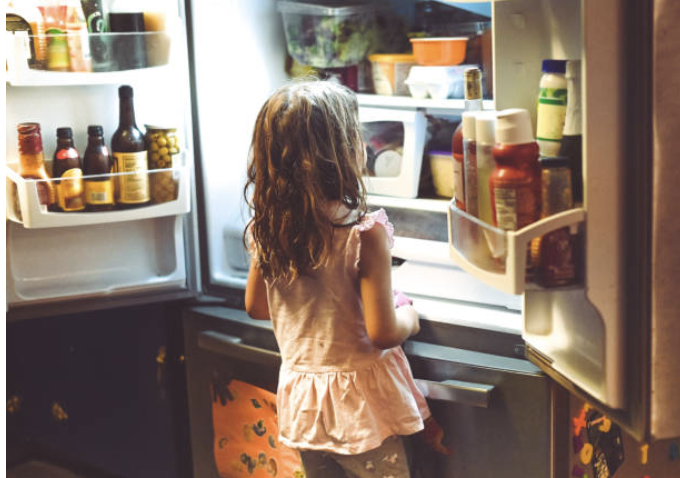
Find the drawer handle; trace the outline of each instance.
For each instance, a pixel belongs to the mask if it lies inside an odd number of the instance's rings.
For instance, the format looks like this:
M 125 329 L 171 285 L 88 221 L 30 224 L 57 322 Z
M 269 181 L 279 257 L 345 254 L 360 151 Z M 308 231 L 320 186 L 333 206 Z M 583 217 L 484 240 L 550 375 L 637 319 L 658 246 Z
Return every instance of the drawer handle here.
M 201 349 L 225 356 L 266 366 L 272 366 L 279 367 L 281 363 L 281 355 L 277 352 L 272 351 L 249 345 L 243 344 L 241 338 L 213 331 L 204 331 L 199 333 L 198 338 L 198 345 Z
M 488 408 L 492 392 L 495 387 L 490 385 L 454 380 L 447 380 L 440 382 L 420 379 L 416 379 L 416 384 L 426 398 L 454 403 L 469 405 L 484 408 Z

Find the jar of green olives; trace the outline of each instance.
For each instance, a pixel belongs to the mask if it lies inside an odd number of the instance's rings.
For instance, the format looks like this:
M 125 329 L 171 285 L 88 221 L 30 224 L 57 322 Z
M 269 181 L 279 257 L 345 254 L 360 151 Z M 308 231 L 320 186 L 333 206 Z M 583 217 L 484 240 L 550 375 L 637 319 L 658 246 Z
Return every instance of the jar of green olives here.
M 146 133 L 145 137 L 148 156 L 148 166 L 149 170 L 167 170 L 150 173 L 150 177 L 151 199 L 154 204 L 158 204 L 175 200 L 177 196 L 178 183 L 177 174 L 173 169 L 179 167 L 179 141 L 176 132 L 176 128 L 172 128 L 149 125 L 145 125 L 146 129 Z

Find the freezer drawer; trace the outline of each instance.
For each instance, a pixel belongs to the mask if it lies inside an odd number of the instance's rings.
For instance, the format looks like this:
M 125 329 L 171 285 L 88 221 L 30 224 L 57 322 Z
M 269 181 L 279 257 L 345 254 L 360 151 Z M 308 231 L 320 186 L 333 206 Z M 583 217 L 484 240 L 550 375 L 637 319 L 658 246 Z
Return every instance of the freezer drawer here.
M 450 457 L 437 454 L 425 445 L 417 435 L 409 438 L 408 444 L 413 453 L 413 476 L 424 478 L 451 476 L 464 476 L 476 478 L 551 476 L 552 437 L 551 432 L 551 398 L 549 380 L 527 360 L 409 340 L 404 346 L 419 386 L 427 395 L 432 412 L 445 431 L 444 444 L 454 450 Z M 244 311 L 217 307 L 197 307 L 184 311 L 185 343 L 191 436 L 195 478 L 220 476 L 216 458 L 219 441 L 211 411 L 219 397 L 210 388 L 221 387 L 230 380 L 241 381 L 275 392 L 280 358 L 270 322 L 252 321 Z M 481 336 L 489 332 L 478 328 L 476 332 Z

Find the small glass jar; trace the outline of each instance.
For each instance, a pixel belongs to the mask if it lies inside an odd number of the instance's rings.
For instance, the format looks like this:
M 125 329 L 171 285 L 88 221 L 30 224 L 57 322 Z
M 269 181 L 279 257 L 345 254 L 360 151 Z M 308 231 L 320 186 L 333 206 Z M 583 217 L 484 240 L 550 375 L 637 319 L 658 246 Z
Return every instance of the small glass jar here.
M 154 204 L 158 204 L 176 200 L 178 192 L 178 172 L 174 169 L 180 166 L 179 155 L 180 151 L 176 128 L 145 125 L 146 131 L 145 139 L 148 155 L 148 170 L 164 170 L 150 173 L 151 200 Z

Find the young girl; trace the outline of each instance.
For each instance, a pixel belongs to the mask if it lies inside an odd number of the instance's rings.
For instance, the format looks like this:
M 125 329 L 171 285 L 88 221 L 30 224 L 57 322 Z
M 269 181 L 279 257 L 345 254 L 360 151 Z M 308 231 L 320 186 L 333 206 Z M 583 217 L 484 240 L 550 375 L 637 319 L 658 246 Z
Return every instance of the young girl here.
M 419 432 L 430 415 L 425 399 L 416 386 L 400 343 L 419 331 L 418 313 L 403 296 L 393 295 L 391 283 L 391 252 L 393 229 L 383 209 L 368 214 L 361 174 L 365 159 L 356 96 L 347 88 L 325 81 L 292 82 L 274 92 L 261 109 L 254 128 L 246 192 L 253 215 L 245 234 L 252 257 L 245 298 L 247 312 L 255 319 L 271 319 L 282 357 L 277 397 L 280 442 L 299 451 L 308 478 L 352 475 L 402 478 L 410 476 L 401 436 Z

